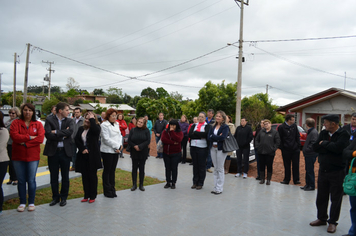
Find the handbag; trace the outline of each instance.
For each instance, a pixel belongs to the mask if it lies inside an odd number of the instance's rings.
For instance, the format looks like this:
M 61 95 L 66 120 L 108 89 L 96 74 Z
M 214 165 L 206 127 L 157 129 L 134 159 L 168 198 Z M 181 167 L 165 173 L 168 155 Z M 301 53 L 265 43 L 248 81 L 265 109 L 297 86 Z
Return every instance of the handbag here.
M 349 172 L 345 177 L 344 181 L 343 186 L 344 193 L 350 196 L 356 196 L 356 173 L 352 173 L 352 171 L 353 163 L 355 159 L 354 157 L 350 165 Z
M 163 144 L 161 140 L 159 140 L 159 142 L 157 144 L 157 153 L 163 153 Z
M 230 131 L 229 132 L 229 133 L 225 140 L 224 139 L 223 146 L 223 153 L 226 153 L 238 150 L 239 148 L 239 147 L 236 140 L 233 135 L 232 135 Z

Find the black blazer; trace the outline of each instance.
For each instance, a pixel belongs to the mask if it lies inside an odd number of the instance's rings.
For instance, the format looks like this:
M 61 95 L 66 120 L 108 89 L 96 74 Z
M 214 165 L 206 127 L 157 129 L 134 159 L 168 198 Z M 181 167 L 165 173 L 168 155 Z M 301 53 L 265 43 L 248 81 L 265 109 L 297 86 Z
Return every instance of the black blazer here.
M 47 140 L 46 143 L 44 150 L 43 155 L 49 156 L 53 156 L 55 155 L 58 144 L 59 141 L 63 141 L 64 147 L 65 152 L 68 157 L 72 157 L 73 153 L 72 140 L 71 136 L 73 132 L 74 124 L 72 119 L 70 118 L 66 118 L 62 121 L 61 130 L 59 130 L 59 123 L 57 117 L 58 116 L 48 116 L 45 122 L 45 136 Z M 56 134 L 54 134 L 50 131 L 55 130 L 56 130 Z
M 91 118 L 90 120 L 89 118 L 90 124 L 90 128 L 86 136 L 87 141 L 86 139 L 87 144 L 85 147 L 82 138 L 82 133 L 84 132 L 84 128 L 83 126 L 79 127 L 78 131 L 75 138 L 75 142 L 78 149 L 77 157 L 75 165 L 75 171 L 78 172 L 82 172 L 82 168 L 83 164 L 82 164 L 85 160 L 85 158 L 89 158 L 89 166 L 90 170 L 96 170 L 102 168 L 101 157 L 100 153 L 99 140 L 101 129 L 100 125 L 95 123 L 95 119 Z M 89 153 L 87 154 L 82 154 L 82 152 L 86 149 L 88 149 Z

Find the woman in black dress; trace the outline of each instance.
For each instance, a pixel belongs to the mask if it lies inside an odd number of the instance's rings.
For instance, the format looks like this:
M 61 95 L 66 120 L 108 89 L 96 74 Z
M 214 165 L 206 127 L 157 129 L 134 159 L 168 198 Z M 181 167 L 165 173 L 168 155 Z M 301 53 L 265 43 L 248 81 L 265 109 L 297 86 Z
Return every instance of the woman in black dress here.
M 129 134 L 128 143 L 130 147 L 130 151 L 132 162 L 132 179 L 133 185 L 130 191 L 135 191 L 137 188 L 137 169 L 139 169 L 139 188 L 141 191 L 145 191 L 145 187 L 144 189 L 143 185 L 145 173 L 144 170 L 145 164 L 148 154 L 148 146 L 150 143 L 150 133 L 146 125 L 147 121 L 142 117 L 137 120 L 136 127 L 131 129 Z

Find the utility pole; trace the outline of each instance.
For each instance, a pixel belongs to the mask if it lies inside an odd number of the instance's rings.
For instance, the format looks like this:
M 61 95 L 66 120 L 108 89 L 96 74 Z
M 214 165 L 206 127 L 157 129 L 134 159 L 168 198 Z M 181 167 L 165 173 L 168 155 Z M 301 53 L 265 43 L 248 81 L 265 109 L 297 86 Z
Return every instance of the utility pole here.
M 4 73 L 0 73 L 0 101 L 2 105 L 1 94 L 2 94 L 1 89 L 1 82 L 2 84 L 1 75 Z
M 27 90 L 28 78 L 29 62 L 29 58 L 30 48 L 31 44 L 29 42 L 27 45 L 27 53 L 26 60 L 25 71 L 24 84 L 24 88 L 23 103 L 26 103 L 27 101 Z
M 46 62 L 42 60 L 42 63 L 46 63 L 49 64 L 49 68 L 50 69 L 46 68 L 49 72 L 49 76 L 48 78 L 46 74 L 46 77 L 43 79 L 46 81 L 48 81 L 48 98 L 50 101 L 50 97 L 51 81 L 51 76 L 52 70 L 54 74 L 55 71 L 51 69 L 51 65 L 55 63 L 53 62 L 46 61 Z
M 266 86 L 266 93 L 268 96 L 268 83 Z
M 346 72 L 345 72 L 344 85 L 344 91 L 346 88 Z
M 16 66 L 17 68 L 16 64 L 20 62 L 17 61 L 17 53 L 15 53 L 14 56 L 14 68 L 13 83 L 13 107 L 16 107 L 16 68 L 17 70 Z

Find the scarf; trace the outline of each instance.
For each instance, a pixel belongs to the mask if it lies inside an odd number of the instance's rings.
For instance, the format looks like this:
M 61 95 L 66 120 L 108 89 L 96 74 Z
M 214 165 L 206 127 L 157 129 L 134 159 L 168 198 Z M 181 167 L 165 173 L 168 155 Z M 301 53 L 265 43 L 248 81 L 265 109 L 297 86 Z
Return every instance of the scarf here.
M 206 123 L 204 122 L 199 122 L 197 126 L 197 131 L 201 132 L 199 131 L 201 131 L 201 127 Z

